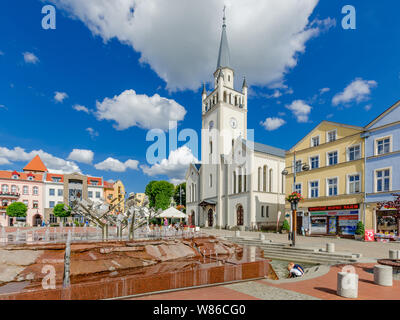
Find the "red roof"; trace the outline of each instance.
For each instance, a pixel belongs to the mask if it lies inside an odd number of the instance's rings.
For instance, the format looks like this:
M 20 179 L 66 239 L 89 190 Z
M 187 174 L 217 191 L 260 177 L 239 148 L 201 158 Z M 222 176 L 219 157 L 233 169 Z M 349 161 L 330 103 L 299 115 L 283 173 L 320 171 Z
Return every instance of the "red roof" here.
M 20 176 L 20 174 L 16 171 L 15 170 L 12 172 L 12 176 L 16 175 Z
M 97 186 L 101 186 L 102 184 L 102 178 L 93 177 L 89 177 L 87 178 L 88 184 L 89 185 L 95 185 L 91 182 L 93 181 L 96 181 L 97 182 Z
M 19 173 L 15 171 L 14 172 L 8 171 L 0 171 L 0 179 L 12 179 L 12 175 L 13 176 L 16 174 L 18 174 L 20 180 L 28 180 L 29 173 Z M 42 181 L 43 179 L 43 175 L 41 174 L 36 174 L 32 177 L 34 177 L 34 181 Z
M 40 155 L 36 155 L 25 167 L 23 170 L 25 171 L 42 172 L 47 172 L 48 170 L 46 166 L 44 164 L 39 156 Z
M 114 188 L 114 184 L 107 181 L 104 181 L 104 188 L 108 189 L 112 189 Z
M 60 182 L 64 182 L 64 175 L 62 174 L 54 174 L 48 173 L 46 177 L 46 181 L 52 182 L 53 180 L 53 178 L 59 178 L 61 179 Z

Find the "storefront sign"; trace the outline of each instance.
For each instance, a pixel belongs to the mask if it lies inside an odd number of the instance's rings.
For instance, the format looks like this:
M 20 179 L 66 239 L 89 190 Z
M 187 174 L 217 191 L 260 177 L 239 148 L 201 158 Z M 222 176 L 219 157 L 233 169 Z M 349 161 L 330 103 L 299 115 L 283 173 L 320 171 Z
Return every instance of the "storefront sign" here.
M 308 209 L 309 212 L 313 212 L 330 211 L 350 210 L 355 210 L 360 208 L 360 205 L 358 204 L 351 204 L 349 205 L 342 205 L 328 206 L 310 207 Z
M 374 241 L 374 230 L 365 230 L 365 241 Z

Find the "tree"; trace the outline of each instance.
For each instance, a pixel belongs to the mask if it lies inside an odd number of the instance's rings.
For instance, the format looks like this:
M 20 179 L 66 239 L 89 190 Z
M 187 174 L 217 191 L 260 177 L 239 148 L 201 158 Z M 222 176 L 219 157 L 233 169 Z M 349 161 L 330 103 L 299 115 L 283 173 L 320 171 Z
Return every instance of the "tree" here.
M 14 202 L 7 207 L 6 212 L 9 217 L 26 217 L 27 210 L 27 206 L 24 203 L 20 202 Z
M 63 218 L 65 217 L 69 217 L 71 214 L 71 209 L 68 205 L 68 210 L 65 210 L 65 205 L 62 203 L 56 205 L 53 210 L 53 214 L 57 217 Z
M 282 230 L 289 231 L 290 231 L 290 227 L 289 222 L 285 219 L 283 223 Z
M 186 207 L 186 184 L 185 182 L 181 184 L 180 184 L 175 187 L 174 195 L 174 199 L 175 201 L 178 205 L 181 204 Z M 180 197 L 180 193 L 181 191 L 181 195 Z
M 365 227 L 362 221 L 359 221 L 357 224 L 357 225 L 355 233 L 357 235 L 364 235 L 365 233 Z
M 171 199 L 174 194 L 175 189 L 174 185 L 166 181 L 151 181 L 146 187 L 145 193 L 149 198 L 149 206 L 152 208 L 165 210 L 169 207 L 171 203 Z

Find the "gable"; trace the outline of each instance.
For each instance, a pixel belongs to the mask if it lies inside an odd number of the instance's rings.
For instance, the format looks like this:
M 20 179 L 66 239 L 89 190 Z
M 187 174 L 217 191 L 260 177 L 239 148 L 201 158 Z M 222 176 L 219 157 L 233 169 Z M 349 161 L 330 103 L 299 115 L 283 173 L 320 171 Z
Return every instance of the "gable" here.
M 366 126 L 366 128 L 370 130 L 373 129 L 381 127 L 400 120 L 400 101 L 397 102 L 397 103 L 388 109 Z

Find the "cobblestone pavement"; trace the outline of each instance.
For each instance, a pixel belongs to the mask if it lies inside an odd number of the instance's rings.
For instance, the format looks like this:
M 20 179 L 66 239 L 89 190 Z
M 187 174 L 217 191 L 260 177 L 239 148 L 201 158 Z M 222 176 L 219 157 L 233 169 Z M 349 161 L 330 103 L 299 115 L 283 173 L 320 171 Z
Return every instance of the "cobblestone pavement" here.
M 337 252 L 357 253 L 361 253 L 363 257 L 376 259 L 387 258 L 389 250 L 400 250 L 400 242 L 394 242 L 385 243 L 379 242 L 366 242 L 349 239 L 340 239 L 332 237 L 314 237 L 296 236 L 296 244 L 301 246 L 313 248 L 325 248 L 327 243 L 334 243 Z M 289 244 L 288 236 L 287 234 L 267 233 L 261 233 L 268 239 L 278 243 L 285 243 Z M 218 236 L 234 236 L 234 231 L 210 229 L 202 229 L 203 232 Z M 239 234 L 245 237 L 251 237 L 258 238 L 261 232 L 254 232 L 244 231 Z

